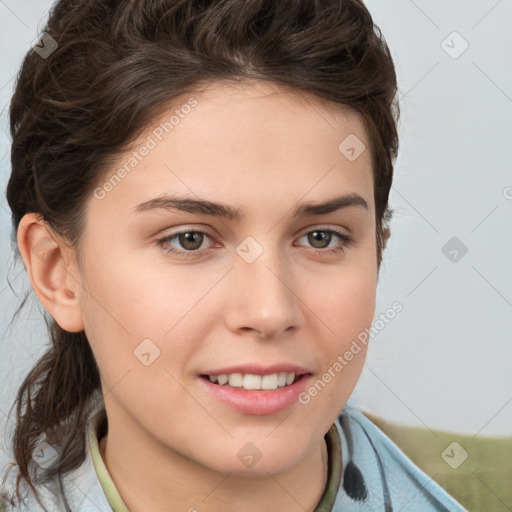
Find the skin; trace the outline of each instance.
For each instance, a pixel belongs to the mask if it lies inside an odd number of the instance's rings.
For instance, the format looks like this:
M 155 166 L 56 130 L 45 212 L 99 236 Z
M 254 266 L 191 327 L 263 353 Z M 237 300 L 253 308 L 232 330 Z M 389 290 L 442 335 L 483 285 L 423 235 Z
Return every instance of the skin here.
M 350 134 L 356 134 L 369 149 L 369 141 L 359 114 L 347 108 L 304 93 L 291 92 L 275 84 L 246 82 L 233 85 L 215 83 L 193 96 L 199 103 L 137 166 L 101 200 L 91 195 L 87 202 L 80 257 L 35 214 L 26 214 L 19 227 L 18 241 L 35 293 L 61 327 L 74 333 L 84 329 L 99 367 L 109 428 L 101 443 L 102 456 L 119 492 L 132 512 L 144 511 L 262 511 L 313 511 L 325 488 L 327 460 L 324 436 L 346 403 L 360 375 L 366 355 L 365 347 L 306 405 L 298 403 L 276 414 L 259 416 L 239 413 L 211 396 L 200 384 L 200 373 L 236 364 L 290 362 L 310 369 L 314 383 L 373 321 L 377 280 L 374 198 L 370 150 L 366 149 L 355 161 L 349 161 L 337 147 Z M 225 203 L 245 214 L 241 221 L 170 210 L 134 212 L 136 205 L 165 193 Z M 365 199 L 369 208 L 351 207 L 327 214 L 293 219 L 290 212 L 301 202 L 322 202 L 344 193 L 357 193 Z M 185 259 L 165 251 L 170 247 L 187 252 L 177 236 L 163 247 L 156 240 L 183 230 L 205 229 L 211 236 L 195 243 L 201 253 Z M 333 234 L 330 242 L 322 242 L 309 235 L 314 230 L 339 230 L 354 239 L 337 254 L 327 252 L 344 244 Z M 146 367 L 133 353 L 147 337 L 160 349 L 160 356 Z M 235 250 L 250 235 L 263 249 L 262 255 L 249 264 Z M 251 468 L 243 466 L 236 453 L 250 440 L 259 450 L 262 458 Z M 146 140 L 156 126 L 192 95 L 180 99 L 142 134 L 137 144 Z M 54 242 L 43 262 L 32 249 L 45 238 Z M 131 152 L 118 158 L 124 163 Z

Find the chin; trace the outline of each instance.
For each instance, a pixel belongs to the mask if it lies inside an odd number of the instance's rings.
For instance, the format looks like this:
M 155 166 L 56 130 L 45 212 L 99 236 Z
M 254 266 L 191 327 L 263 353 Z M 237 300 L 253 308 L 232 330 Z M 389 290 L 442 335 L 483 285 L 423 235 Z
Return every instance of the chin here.
M 262 438 L 261 442 L 241 441 L 237 441 L 229 447 L 224 447 L 216 453 L 210 453 L 207 461 L 202 464 L 217 472 L 239 476 L 264 477 L 268 477 L 268 474 L 279 474 L 289 470 L 299 463 L 302 458 L 306 453 L 301 451 L 301 447 L 297 446 L 296 442 L 283 445 L 281 440 L 278 440 L 278 446 L 272 446 Z

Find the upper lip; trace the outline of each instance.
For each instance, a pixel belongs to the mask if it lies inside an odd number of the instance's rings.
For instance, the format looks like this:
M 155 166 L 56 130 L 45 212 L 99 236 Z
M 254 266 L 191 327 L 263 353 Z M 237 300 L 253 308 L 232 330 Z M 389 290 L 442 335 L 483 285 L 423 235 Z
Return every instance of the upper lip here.
M 277 373 L 294 373 L 297 375 L 312 373 L 307 368 L 292 364 L 286 363 L 276 363 L 276 364 L 265 366 L 258 364 L 248 364 L 238 365 L 207 371 L 200 374 L 212 376 L 221 375 L 227 375 L 235 373 L 259 375 L 261 376 L 274 374 Z

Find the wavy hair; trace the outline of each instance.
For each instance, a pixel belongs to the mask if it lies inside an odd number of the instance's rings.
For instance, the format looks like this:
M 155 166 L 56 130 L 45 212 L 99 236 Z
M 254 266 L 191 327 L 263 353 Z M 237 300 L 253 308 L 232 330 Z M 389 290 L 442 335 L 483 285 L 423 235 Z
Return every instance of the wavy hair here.
M 6 191 L 15 233 L 24 214 L 36 211 L 52 229 L 79 250 L 85 203 L 115 157 L 133 142 L 158 112 L 181 95 L 195 91 L 213 81 L 265 80 L 297 90 L 312 93 L 318 98 L 349 106 L 362 116 L 371 144 L 376 212 L 377 261 L 379 269 L 391 212 L 388 201 L 398 149 L 397 125 L 399 117 L 396 75 L 393 60 L 384 38 L 362 0 L 61 0 L 53 4 L 44 30 L 58 45 L 45 59 L 32 49 L 23 59 L 10 105 L 11 158 L 12 170 Z M 20 500 L 20 479 L 24 479 L 37 497 L 36 481 L 49 479 L 79 466 L 85 460 L 85 429 L 92 393 L 101 389 L 98 368 L 84 332 L 68 333 L 47 317 L 51 345 L 23 380 L 13 404 L 16 414 L 12 448 L 17 467 L 16 496 Z M 57 461 L 45 469 L 35 467 L 31 457 L 40 437 L 63 445 Z

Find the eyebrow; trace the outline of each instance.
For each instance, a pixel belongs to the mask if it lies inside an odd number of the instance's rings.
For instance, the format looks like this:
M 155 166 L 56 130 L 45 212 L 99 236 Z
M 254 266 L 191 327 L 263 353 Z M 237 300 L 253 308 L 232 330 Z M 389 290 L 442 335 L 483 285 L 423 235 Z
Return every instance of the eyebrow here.
M 164 195 L 141 203 L 134 208 L 134 212 L 145 212 L 157 210 L 177 210 L 197 214 L 208 215 L 223 218 L 234 221 L 241 221 L 244 217 L 239 208 L 235 209 L 228 205 L 213 202 L 205 200 L 199 200 L 182 197 L 172 197 Z M 369 207 L 365 199 L 357 194 L 353 193 L 335 197 L 322 203 L 307 202 L 302 204 L 293 210 L 292 217 L 297 218 L 308 216 L 329 214 L 339 210 L 354 207 L 361 207 L 368 211 Z

